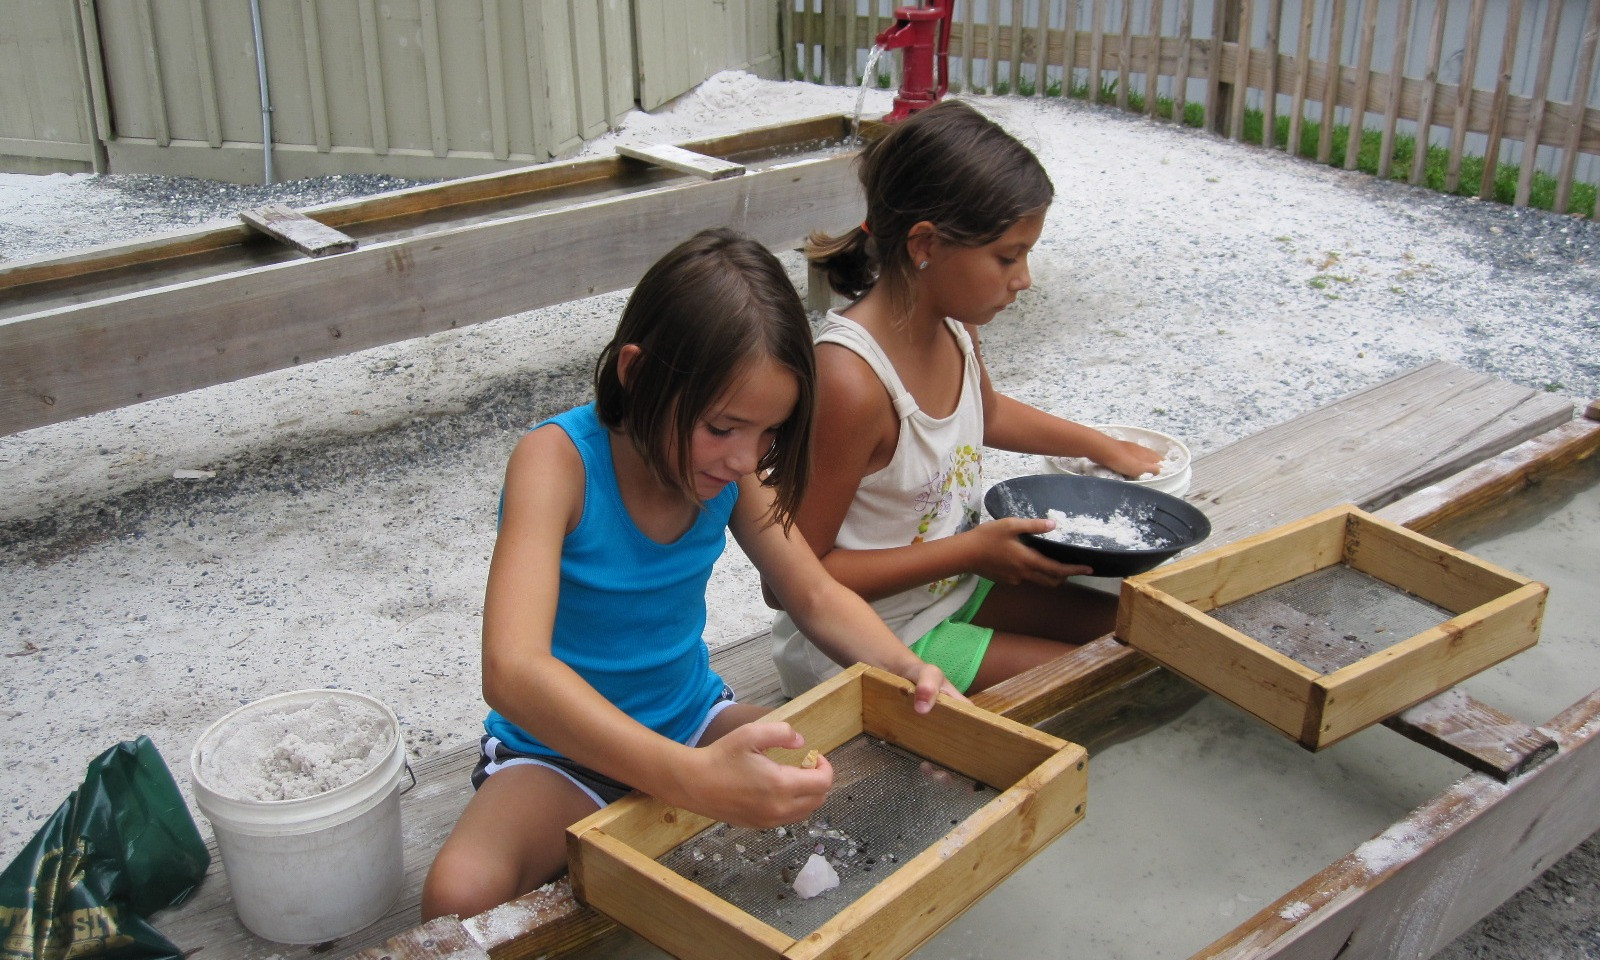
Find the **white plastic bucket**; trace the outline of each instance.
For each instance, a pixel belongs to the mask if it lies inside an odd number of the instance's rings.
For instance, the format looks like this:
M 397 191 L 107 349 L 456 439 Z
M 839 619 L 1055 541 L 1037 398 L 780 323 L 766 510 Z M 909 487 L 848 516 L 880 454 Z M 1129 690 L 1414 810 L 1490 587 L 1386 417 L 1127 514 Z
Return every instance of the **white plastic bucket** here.
M 274 695 L 236 709 L 210 726 L 198 739 L 190 757 L 195 801 L 213 826 L 239 918 L 247 929 L 266 939 L 287 944 L 315 944 L 332 940 L 374 923 L 397 899 L 403 880 L 403 851 L 398 788 L 405 765 L 403 742 L 396 717 L 385 704 L 368 695 L 346 690 L 312 689 Z M 255 760 L 239 754 L 257 749 L 242 731 L 255 732 L 285 715 L 301 716 L 331 707 L 364 718 L 381 717 L 382 732 L 364 761 L 344 760 L 347 779 L 321 792 L 281 799 L 248 798 L 218 773 L 219 763 Z M 315 730 L 295 735 L 315 744 Z
M 1138 443 L 1162 453 L 1168 465 L 1159 476 L 1147 479 L 1118 478 L 1135 485 L 1144 486 L 1180 497 L 1188 491 L 1192 477 L 1190 449 L 1180 440 L 1167 434 L 1146 428 L 1119 424 L 1096 424 L 1094 428 L 1113 437 Z M 1045 472 L 1098 475 L 1104 470 L 1085 458 L 1043 457 L 1042 462 Z

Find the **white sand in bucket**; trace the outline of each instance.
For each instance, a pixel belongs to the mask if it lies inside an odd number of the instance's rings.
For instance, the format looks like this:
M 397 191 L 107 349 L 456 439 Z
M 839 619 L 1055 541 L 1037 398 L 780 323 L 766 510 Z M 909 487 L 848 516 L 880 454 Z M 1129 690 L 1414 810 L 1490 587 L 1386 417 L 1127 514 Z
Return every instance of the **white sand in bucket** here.
M 207 785 L 220 794 L 236 799 L 266 801 L 299 799 L 324 793 L 354 781 L 390 753 L 392 733 L 384 713 L 364 702 L 328 697 L 304 706 L 242 714 L 234 724 L 220 732 L 215 743 L 204 753 L 200 773 Z

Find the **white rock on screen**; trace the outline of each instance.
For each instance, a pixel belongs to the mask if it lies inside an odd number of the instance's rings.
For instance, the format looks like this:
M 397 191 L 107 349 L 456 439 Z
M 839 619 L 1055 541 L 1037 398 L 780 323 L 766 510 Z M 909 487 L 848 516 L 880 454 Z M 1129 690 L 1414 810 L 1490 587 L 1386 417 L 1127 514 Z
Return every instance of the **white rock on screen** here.
M 793 885 L 795 892 L 803 899 L 808 899 L 828 890 L 838 886 L 840 882 L 838 874 L 825 858 L 813 852 L 796 876 Z

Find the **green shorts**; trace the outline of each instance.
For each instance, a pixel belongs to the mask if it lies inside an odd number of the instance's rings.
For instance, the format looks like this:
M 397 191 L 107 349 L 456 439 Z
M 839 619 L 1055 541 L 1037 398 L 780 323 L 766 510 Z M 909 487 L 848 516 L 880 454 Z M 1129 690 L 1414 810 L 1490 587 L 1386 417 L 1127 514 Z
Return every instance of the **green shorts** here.
M 979 577 L 977 587 L 966 603 L 952 615 L 939 623 L 911 645 L 910 649 L 925 661 L 940 667 L 948 681 L 959 691 L 965 693 L 973 682 L 993 636 L 993 629 L 974 625 L 970 622 L 978 612 L 994 583 Z

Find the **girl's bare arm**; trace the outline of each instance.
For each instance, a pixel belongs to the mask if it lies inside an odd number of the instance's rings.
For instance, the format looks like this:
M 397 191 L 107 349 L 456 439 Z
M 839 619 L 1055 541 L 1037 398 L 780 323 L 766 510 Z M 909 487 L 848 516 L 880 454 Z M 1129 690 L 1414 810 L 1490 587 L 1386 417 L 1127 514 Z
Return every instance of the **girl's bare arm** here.
M 916 685 L 916 710 L 926 713 L 940 692 L 959 697 L 938 668 L 926 663 L 910 651 L 860 596 L 831 577 L 807 544 L 797 527 L 787 533 L 768 519 L 772 494 L 751 477 L 740 484 L 740 497 L 729 527 L 775 596 L 805 634 L 834 661 L 845 666 L 860 662 L 876 666 L 902 677 Z
M 804 743 L 787 724 L 757 724 L 704 748 L 690 748 L 660 736 L 624 714 L 551 652 L 551 638 L 559 589 L 559 565 L 563 538 L 577 523 L 583 503 L 583 467 L 577 452 L 563 432 L 548 426 L 526 436 L 513 454 L 506 479 L 504 512 L 491 563 L 484 608 L 483 651 L 484 698 L 492 708 L 563 755 L 678 806 L 741 825 L 767 827 L 802 819 L 824 800 L 832 774 L 826 770 L 803 770 L 774 763 L 763 754 L 770 746 L 797 747 Z

